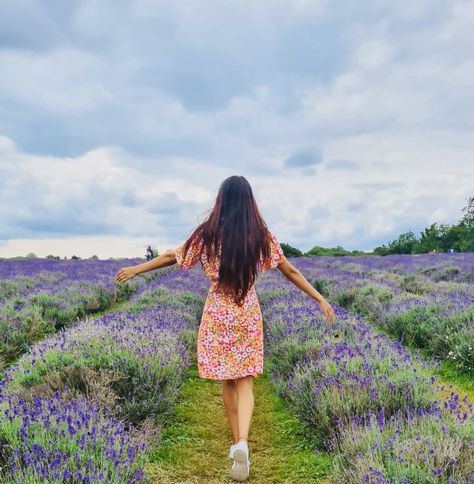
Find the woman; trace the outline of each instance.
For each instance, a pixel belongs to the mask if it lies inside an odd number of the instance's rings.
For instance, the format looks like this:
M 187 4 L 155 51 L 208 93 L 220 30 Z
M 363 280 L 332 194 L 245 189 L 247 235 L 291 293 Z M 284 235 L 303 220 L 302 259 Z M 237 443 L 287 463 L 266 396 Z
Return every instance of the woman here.
M 175 264 L 184 269 L 191 269 L 199 260 L 211 283 L 198 332 L 197 353 L 199 377 L 221 381 L 224 403 L 233 439 L 228 456 L 234 459 L 231 474 L 234 479 L 242 481 L 248 479 L 250 462 L 247 440 L 254 406 L 253 387 L 253 377 L 263 373 L 263 337 L 262 314 L 254 285 L 258 272 L 277 267 L 285 277 L 317 302 L 329 322 L 334 320 L 333 309 L 323 297 L 286 258 L 277 239 L 268 229 L 259 211 L 248 181 L 242 176 L 231 176 L 222 182 L 214 205 L 207 220 L 200 224 L 183 244 L 173 250 L 168 251 L 149 262 L 120 269 L 115 277 L 118 282 L 123 282 L 141 273 Z

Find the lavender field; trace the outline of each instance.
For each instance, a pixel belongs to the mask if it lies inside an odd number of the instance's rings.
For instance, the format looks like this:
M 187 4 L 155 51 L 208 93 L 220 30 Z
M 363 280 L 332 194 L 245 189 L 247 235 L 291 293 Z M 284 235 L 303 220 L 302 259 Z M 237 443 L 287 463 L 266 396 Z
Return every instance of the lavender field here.
M 453 254 L 415 255 L 397 255 L 381 257 L 301 258 L 295 259 L 295 264 L 300 270 L 326 298 L 351 311 L 360 314 L 369 322 L 385 330 L 409 346 L 423 349 L 425 355 L 441 361 L 448 361 L 461 372 L 474 378 L 474 253 L 457 253 Z
M 472 253 L 429 256 L 310 258 L 290 259 L 335 308 L 335 324 L 327 323 L 315 302 L 288 282 L 276 269 L 261 275 L 256 286 L 264 317 L 265 339 L 265 361 L 272 383 L 288 408 L 302 420 L 315 452 L 327 452 L 333 457 L 333 469 L 324 482 L 359 483 L 474 483 L 474 412 L 472 399 L 453 391 L 436 375 L 442 361 L 449 360 L 462 375 L 472 375 L 474 258 Z M 95 287 L 107 291 L 111 299 L 102 307 L 110 309 L 92 319 L 88 314 L 59 326 L 55 318 L 52 329 L 27 340 L 20 351 L 10 353 L 0 384 L 0 479 L 7 483 L 60 482 L 108 482 L 112 483 L 151 482 L 144 469 L 151 448 L 159 444 L 161 434 L 175 406 L 191 365 L 195 364 L 197 328 L 209 283 L 198 265 L 191 270 L 168 268 L 122 286 L 126 308 L 115 309 L 113 275 L 124 262 L 94 261 L 95 267 L 78 266 L 76 261 L 43 267 L 41 261 L 26 261 L 25 267 L 0 266 L 2 305 L 10 318 L 14 299 L 23 302 L 22 309 L 36 306 L 35 295 L 42 293 L 59 301 L 65 306 L 71 305 L 81 295 L 89 302 Z M 0 341 L 10 341 L 11 325 L 5 317 Z M 100 274 L 92 281 L 88 273 Z
M 113 274 L 124 265 L 124 261 L 116 260 L 81 260 L 27 259 L 0 261 L 0 363 L 9 363 L 29 348 L 31 344 L 86 315 L 102 311 L 117 303 L 126 300 L 146 286 L 147 281 L 154 279 L 168 272 L 168 268 L 137 278 L 125 285 L 118 286 L 114 283 Z M 128 260 L 128 264 L 137 264 L 139 260 Z
M 126 310 L 111 311 L 96 319 L 86 318 L 71 324 L 36 344 L 16 362 L 5 369 L 0 385 L 0 475 L 3 483 L 57 482 L 107 482 L 111 483 L 140 482 L 144 480 L 143 466 L 148 445 L 159 439 L 160 431 L 173 407 L 194 356 L 195 339 L 204 296 L 207 289 L 203 274 L 185 274 L 181 271 L 172 270 L 155 280 L 151 280 L 131 297 Z M 103 277 L 113 279 L 117 265 L 104 264 Z
M 391 340 L 386 334 L 376 331 L 361 315 L 334 304 L 336 319 L 334 325 L 329 325 L 318 311 L 317 306 L 302 293 L 289 285 L 279 274 L 273 273 L 260 280 L 258 291 L 265 319 L 266 354 L 269 361 L 272 380 L 287 403 L 305 422 L 317 448 L 329 450 L 334 456 L 334 481 L 355 483 L 368 482 L 386 483 L 439 482 L 459 483 L 474 482 L 474 420 L 473 403 L 453 391 L 446 400 L 439 397 L 441 388 L 433 374 L 434 362 L 417 354 L 413 356 L 400 342 Z M 294 261 L 300 266 L 315 268 L 321 262 L 319 258 L 313 261 Z

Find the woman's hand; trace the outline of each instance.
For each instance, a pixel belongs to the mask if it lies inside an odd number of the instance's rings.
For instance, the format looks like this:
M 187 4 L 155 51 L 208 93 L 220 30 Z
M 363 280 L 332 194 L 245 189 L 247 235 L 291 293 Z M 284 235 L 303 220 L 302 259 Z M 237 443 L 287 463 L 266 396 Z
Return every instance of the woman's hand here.
M 138 275 L 138 272 L 135 266 L 130 266 L 123 268 L 118 271 L 114 279 L 118 282 L 124 282 Z
M 320 307 L 322 311 L 326 317 L 328 321 L 332 323 L 334 319 L 334 313 L 333 309 L 329 303 L 324 299 L 323 300 L 319 302 Z

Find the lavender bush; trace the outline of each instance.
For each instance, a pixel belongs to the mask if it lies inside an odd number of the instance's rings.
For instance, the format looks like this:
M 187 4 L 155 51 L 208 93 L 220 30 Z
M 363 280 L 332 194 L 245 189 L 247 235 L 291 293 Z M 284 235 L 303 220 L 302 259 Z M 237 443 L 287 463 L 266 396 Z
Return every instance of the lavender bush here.
M 364 423 L 353 421 L 339 425 L 332 445 L 336 455 L 334 461 L 334 476 L 339 482 L 348 483 L 373 482 L 394 483 L 467 483 L 474 482 L 474 423 L 467 420 L 467 412 L 460 412 L 458 402 L 453 398 L 447 404 L 448 412 L 434 405 L 429 411 L 401 409 L 389 418 L 384 415 L 383 408 L 378 414 L 372 413 L 368 414 Z
M 90 313 L 103 310 L 118 302 L 128 299 L 146 286 L 148 282 L 169 272 L 170 268 L 158 270 L 124 284 L 117 285 L 114 281 L 114 274 L 121 266 L 139 262 L 135 260 L 115 260 L 111 261 L 85 260 L 70 261 L 35 259 L 35 260 L 5 261 L 0 264 L 0 346 L 0 359 L 7 363 L 13 361 L 30 347 L 32 343 Z
M 55 334 L 32 348 L 7 370 L 0 387 L 0 476 L 3 482 L 106 482 L 115 483 L 142 482 L 145 478 L 142 469 L 149 441 L 158 438 L 167 416 L 172 410 L 195 349 L 193 342 L 203 301 L 199 287 L 204 288 L 204 274 L 189 273 L 186 288 L 184 271 L 178 270 L 166 275 L 166 279 L 153 284 L 141 300 L 138 295 L 131 303 L 131 309 L 107 314 L 95 320 L 87 319 Z
M 474 260 L 471 254 L 449 254 L 435 261 L 427 256 L 413 256 L 417 263 L 410 263 L 410 258 L 397 256 L 392 258 L 393 267 L 387 263 L 391 261 L 386 257 L 357 257 L 358 263 L 352 262 L 357 258 L 300 258 L 294 260 L 297 266 L 320 292 L 333 302 L 362 315 L 368 321 L 382 328 L 410 346 L 414 346 L 425 350 L 426 354 L 445 360 L 451 360 L 459 370 L 474 375 L 474 287 L 472 275 Z M 468 264 L 457 268 L 461 276 L 455 281 L 447 282 L 443 280 L 436 282 L 424 274 L 422 262 L 438 264 L 438 268 L 454 260 Z M 448 260 L 452 255 L 459 256 L 452 259 Z
M 270 377 L 280 394 L 303 420 L 316 445 L 323 446 L 336 455 L 335 476 L 342 482 L 468 482 L 472 477 L 472 461 L 474 416 L 472 406 L 458 401 L 458 395 L 453 395 L 451 401 L 444 404 L 436 399 L 438 387 L 432 373 L 436 366 L 424 359 L 417 350 L 412 353 L 397 341 L 391 341 L 387 335 L 377 332 L 358 315 L 333 304 L 336 316 L 336 323 L 330 324 L 324 319 L 316 303 L 274 273 L 267 273 L 256 285 L 264 314 L 265 326 L 265 349 L 270 367 Z M 411 432 L 415 429 L 433 440 L 436 432 L 435 418 L 439 428 L 450 427 L 452 440 L 436 439 L 433 452 L 440 457 L 446 444 L 457 442 L 458 450 L 451 449 L 442 455 L 449 455 L 447 461 L 433 458 L 424 462 L 424 456 L 400 462 L 398 452 L 392 452 L 390 446 L 397 438 L 399 447 L 409 448 Z M 410 416 L 418 415 L 416 422 Z M 374 438 L 379 443 L 374 448 Z

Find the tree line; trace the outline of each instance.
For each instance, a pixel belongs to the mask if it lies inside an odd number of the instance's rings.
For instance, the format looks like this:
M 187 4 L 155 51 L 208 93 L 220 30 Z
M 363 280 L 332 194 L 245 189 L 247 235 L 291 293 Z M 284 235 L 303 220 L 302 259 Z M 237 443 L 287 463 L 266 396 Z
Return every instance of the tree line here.
M 359 250 L 346 250 L 342 246 L 328 247 L 315 246 L 306 253 L 286 243 L 281 243 L 282 250 L 287 257 L 310 256 L 330 256 L 410 254 L 433 252 L 446 252 L 450 250 L 457 252 L 474 252 L 474 196 L 467 199 L 468 203 L 462 210 L 461 220 L 454 224 L 434 223 L 421 231 L 419 236 L 410 230 L 399 235 L 394 239 L 376 248 L 371 252 L 366 252 Z

